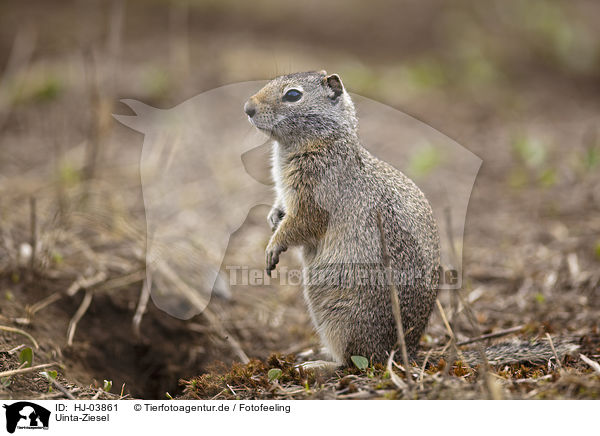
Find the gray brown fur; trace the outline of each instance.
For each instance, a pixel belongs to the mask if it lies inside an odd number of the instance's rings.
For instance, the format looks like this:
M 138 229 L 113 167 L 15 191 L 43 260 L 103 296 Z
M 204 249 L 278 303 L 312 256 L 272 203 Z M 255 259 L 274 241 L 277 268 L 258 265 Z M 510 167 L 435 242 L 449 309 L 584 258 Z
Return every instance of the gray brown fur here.
M 281 253 L 294 246 L 301 247 L 304 267 L 304 297 L 314 325 L 324 344 L 336 362 L 348 364 L 352 355 L 365 356 L 375 362 L 386 362 L 389 352 L 397 346 L 397 334 L 388 287 L 384 279 L 377 214 L 381 215 L 400 303 L 407 350 L 410 357 L 419 361 L 417 347 L 436 300 L 440 253 L 439 235 L 430 205 L 418 187 L 401 172 L 370 154 L 359 142 L 357 119 L 354 106 L 339 77 L 322 71 L 292 74 L 275 78 L 247 101 L 245 107 L 251 123 L 273 139 L 273 176 L 277 197 L 268 218 L 273 234 L 266 249 L 267 270 L 269 274 L 276 267 Z M 503 345 L 490 348 L 488 359 L 494 363 L 503 361 L 547 359 L 552 351 L 547 343 L 539 347 Z M 283 96 L 291 89 L 301 90 L 303 96 L 296 102 L 284 101 Z M 477 361 L 473 354 L 467 353 L 471 362 Z
M 273 168 L 277 198 L 268 219 L 274 233 L 267 247 L 267 271 L 271 271 L 278 262 L 280 253 L 293 246 L 301 246 L 305 273 L 305 299 L 314 324 L 324 344 L 337 362 L 348 362 L 351 355 L 363 355 L 381 363 L 396 345 L 397 336 L 389 294 L 384 279 L 376 217 L 380 210 L 394 270 L 418 275 L 403 282 L 400 276 L 396 275 L 408 351 L 412 355 L 416 352 L 419 340 L 426 326 L 436 297 L 437 273 L 440 261 L 438 232 L 431 208 L 419 188 L 401 172 L 370 154 L 359 142 L 354 104 L 336 75 L 327 76 L 324 72 L 309 72 L 279 77 L 270 82 L 247 102 L 246 108 L 252 115 L 251 122 L 274 139 Z M 294 104 L 280 100 L 290 87 L 303 90 L 302 99 Z
M 516 340 L 503 342 L 491 345 L 485 348 L 485 354 L 489 364 L 493 366 L 503 365 L 507 365 L 526 362 L 534 364 L 544 364 L 552 360 L 556 360 L 556 356 L 560 361 L 567 355 L 572 353 L 580 347 L 569 339 L 565 338 L 553 338 L 554 351 L 548 340 L 544 339 L 529 341 Z M 480 353 L 476 350 L 471 349 L 461 351 L 461 356 L 457 356 L 459 360 L 463 360 L 470 365 L 475 365 L 482 364 Z M 442 357 L 446 358 L 449 356 L 438 353 L 430 353 L 428 360 L 430 362 L 435 362 Z M 419 352 L 419 361 L 422 361 L 427 354 L 423 352 Z

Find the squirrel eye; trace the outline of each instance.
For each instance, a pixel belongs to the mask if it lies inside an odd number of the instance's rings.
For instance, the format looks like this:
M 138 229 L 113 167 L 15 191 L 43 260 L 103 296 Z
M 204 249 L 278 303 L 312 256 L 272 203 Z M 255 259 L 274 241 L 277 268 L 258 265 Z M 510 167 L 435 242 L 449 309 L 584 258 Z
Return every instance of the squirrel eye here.
M 282 99 L 283 101 L 290 102 L 295 102 L 299 100 L 302 96 L 301 92 L 295 89 L 289 89 L 285 94 Z

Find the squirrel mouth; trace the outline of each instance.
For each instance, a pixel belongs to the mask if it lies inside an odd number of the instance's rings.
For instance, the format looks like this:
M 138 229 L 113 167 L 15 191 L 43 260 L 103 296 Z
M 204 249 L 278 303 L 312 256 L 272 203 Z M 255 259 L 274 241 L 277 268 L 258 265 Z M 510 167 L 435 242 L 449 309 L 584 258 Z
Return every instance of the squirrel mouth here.
M 256 128 L 261 131 L 270 134 L 272 134 L 272 128 L 264 127 L 258 124 L 253 120 L 249 117 L 249 122 Z

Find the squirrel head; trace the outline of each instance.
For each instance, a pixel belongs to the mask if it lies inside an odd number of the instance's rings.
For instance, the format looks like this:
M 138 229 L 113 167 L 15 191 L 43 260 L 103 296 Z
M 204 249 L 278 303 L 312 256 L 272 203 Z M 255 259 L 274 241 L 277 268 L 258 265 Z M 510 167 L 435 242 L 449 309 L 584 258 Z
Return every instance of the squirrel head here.
M 272 80 L 246 102 L 244 109 L 252 125 L 268 134 L 282 144 L 295 144 L 309 141 L 347 137 L 356 135 L 357 123 L 354 105 L 341 80 L 337 74 L 328 75 L 325 71 L 296 73 L 278 77 Z

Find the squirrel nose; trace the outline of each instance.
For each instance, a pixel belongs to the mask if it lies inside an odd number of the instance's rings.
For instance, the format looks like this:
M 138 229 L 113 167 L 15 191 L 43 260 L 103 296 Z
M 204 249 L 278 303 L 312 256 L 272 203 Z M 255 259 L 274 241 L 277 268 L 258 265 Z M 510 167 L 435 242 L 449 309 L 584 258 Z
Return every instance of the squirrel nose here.
M 245 103 L 244 108 L 245 113 L 251 118 L 255 115 L 256 111 L 256 107 L 249 101 Z

